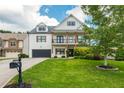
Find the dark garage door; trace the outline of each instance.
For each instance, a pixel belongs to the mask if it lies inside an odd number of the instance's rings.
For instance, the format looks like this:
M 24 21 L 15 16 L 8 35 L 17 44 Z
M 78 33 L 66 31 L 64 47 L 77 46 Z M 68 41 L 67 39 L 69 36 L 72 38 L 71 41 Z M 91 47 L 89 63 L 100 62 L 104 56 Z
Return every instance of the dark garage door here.
M 51 57 L 51 50 L 32 50 L 32 57 Z

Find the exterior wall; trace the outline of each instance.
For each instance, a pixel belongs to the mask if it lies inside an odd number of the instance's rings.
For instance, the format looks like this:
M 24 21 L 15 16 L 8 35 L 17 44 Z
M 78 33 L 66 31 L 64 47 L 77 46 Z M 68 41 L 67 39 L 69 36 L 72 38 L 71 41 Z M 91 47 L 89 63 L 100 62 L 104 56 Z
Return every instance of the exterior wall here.
M 51 40 L 52 42 L 52 35 L 50 34 L 29 34 L 29 57 L 32 57 L 32 49 L 51 49 L 52 47 L 51 42 L 52 44 Z M 46 36 L 46 42 L 36 42 L 36 36 Z
M 61 24 L 56 27 L 55 26 L 55 30 L 60 30 L 58 29 L 65 30 L 69 30 L 82 29 L 81 27 L 81 23 L 74 18 L 75 17 L 70 16 L 69 18 L 62 23 L 59 23 Z M 67 21 L 75 21 L 75 26 L 67 26 Z
M 18 54 L 22 53 L 20 52 L 5 52 L 5 57 L 10 58 L 17 58 L 18 56 Z
M 29 55 L 29 34 L 27 34 L 26 37 L 23 42 L 23 53 Z
M 4 48 L 8 48 L 9 46 L 9 42 L 8 41 L 4 41 Z
M 19 41 L 18 43 L 18 47 L 21 48 L 23 48 L 23 41 Z

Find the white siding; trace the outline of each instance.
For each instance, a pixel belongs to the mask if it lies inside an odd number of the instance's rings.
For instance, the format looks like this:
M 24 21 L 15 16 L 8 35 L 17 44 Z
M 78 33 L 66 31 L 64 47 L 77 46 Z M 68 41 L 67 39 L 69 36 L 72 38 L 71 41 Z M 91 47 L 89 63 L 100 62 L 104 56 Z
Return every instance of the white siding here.
M 63 30 L 70 30 L 81 29 L 81 23 L 72 16 L 70 16 L 70 17 L 66 19 L 63 23 L 59 23 L 61 24 L 56 27 L 55 26 L 55 30 L 60 30 L 58 29 Z M 75 26 L 67 26 L 67 22 L 70 21 L 75 21 Z
M 32 57 L 32 49 L 51 49 L 52 47 L 51 42 L 52 44 L 51 40 L 52 42 L 52 38 L 51 34 L 29 34 L 29 57 Z M 46 42 L 36 42 L 36 37 L 39 36 L 46 36 Z
M 27 54 L 28 56 L 29 54 L 29 45 L 28 38 L 29 40 L 28 35 L 27 33 L 26 37 L 23 42 L 23 53 Z

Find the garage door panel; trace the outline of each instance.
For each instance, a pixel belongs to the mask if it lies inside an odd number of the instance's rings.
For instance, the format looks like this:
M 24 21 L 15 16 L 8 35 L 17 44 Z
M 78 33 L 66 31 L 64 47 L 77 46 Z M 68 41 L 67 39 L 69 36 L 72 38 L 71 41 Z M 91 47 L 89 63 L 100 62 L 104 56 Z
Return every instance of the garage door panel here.
M 51 57 L 51 50 L 32 50 L 32 57 Z

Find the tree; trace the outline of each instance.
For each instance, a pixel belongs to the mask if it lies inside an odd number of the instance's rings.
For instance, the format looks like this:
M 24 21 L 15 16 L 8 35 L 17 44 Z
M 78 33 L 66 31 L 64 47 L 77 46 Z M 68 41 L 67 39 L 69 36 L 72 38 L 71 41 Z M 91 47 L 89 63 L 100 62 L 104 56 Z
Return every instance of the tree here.
M 0 30 L 0 33 L 13 33 L 10 31 Z
M 124 24 L 123 26 L 124 20 L 124 6 L 111 6 L 103 5 L 101 6 L 95 5 L 91 6 L 82 6 L 82 8 L 83 12 L 89 16 L 90 17 L 91 17 L 90 21 L 86 21 L 86 25 L 84 28 L 84 29 L 88 29 L 91 33 L 87 33 L 91 35 L 90 36 L 89 38 L 93 38 L 92 39 L 95 43 L 96 44 L 92 46 L 96 48 L 94 49 L 100 50 L 98 51 L 104 55 L 104 65 L 107 66 L 107 56 L 112 53 L 112 48 L 122 46 L 123 48 L 124 40 L 123 42 L 124 36 L 124 30 L 123 32 Z M 87 25 L 91 25 L 89 26 L 87 26 Z

